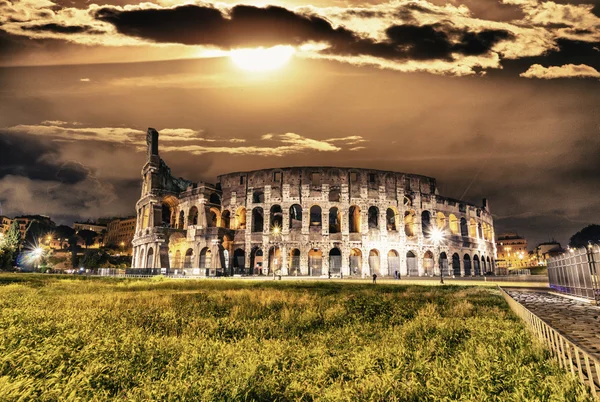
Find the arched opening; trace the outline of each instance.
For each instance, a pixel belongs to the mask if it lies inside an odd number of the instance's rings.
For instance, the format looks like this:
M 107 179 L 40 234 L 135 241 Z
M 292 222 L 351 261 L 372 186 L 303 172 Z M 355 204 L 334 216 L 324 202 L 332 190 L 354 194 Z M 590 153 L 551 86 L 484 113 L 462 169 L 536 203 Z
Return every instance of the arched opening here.
M 191 248 L 187 249 L 185 254 L 183 268 L 192 268 L 193 262 L 193 250 L 194 249 Z
M 416 259 L 416 254 L 412 251 L 408 251 L 406 255 L 407 272 L 409 276 L 417 276 L 419 275 L 417 258 Z
M 397 213 L 393 208 L 387 208 L 386 213 L 386 222 L 387 230 L 390 231 L 397 231 L 396 219 Z
M 349 208 L 349 233 L 360 233 L 361 231 L 361 217 L 360 212 L 361 212 L 359 207 L 354 205 Z
M 185 221 L 185 215 L 183 210 L 181 210 L 179 214 L 178 227 L 178 229 L 182 230 L 184 229 Z
M 246 210 L 244 207 L 240 207 L 237 211 L 235 216 L 236 222 L 235 229 L 238 230 L 245 230 L 246 228 Z
M 161 220 L 161 226 L 169 226 L 171 225 L 172 215 L 171 207 L 165 202 L 162 203 Z
M 477 224 L 475 220 L 476 219 L 471 218 L 469 221 L 469 236 L 472 238 L 477 238 Z
M 340 233 L 341 231 L 341 214 L 338 208 L 336 207 L 332 207 L 329 211 L 329 233 Z
M 221 201 L 220 196 L 216 193 L 211 193 L 210 198 L 209 196 L 209 201 L 210 203 L 220 205 Z
M 449 270 L 447 254 L 445 252 L 441 252 L 439 258 L 439 268 L 444 276 L 448 276 L 449 274 Z
M 259 207 L 255 207 L 252 211 L 252 232 L 255 233 L 260 233 L 264 231 L 264 213 L 263 208 Z
M 210 207 L 207 212 L 207 227 L 218 227 L 220 222 L 220 212 L 217 208 L 213 207 Z
M 174 269 L 175 268 L 182 268 L 181 253 L 180 249 L 179 251 L 178 249 L 175 253 L 172 265 Z
M 279 274 L 281 267 L 281 250 L 278 246 L 274 246 L 269 249 L 268 264 L 269 272 L 266 272 L 266 274 L 272 273 Z
M 290 207 L 289 214 L 289 228 L 292 229 L 296 229 L 300 230 L 302 227 L 302 208 L 299 204 L 295 204 Z
M 371 249 L 369 253 L 369 267 L 370 273 L 371 275 L 375 274 L 379 276 L 380 274 L 381 276 L 380 267 L 380 258 L 379 251 L 375 249 Z
M 188 215 L 188 226 L 194 226 L 198 224 L 198 208 L 195 206 L 194 206 L 190 208 Z
M 282 209 L 280 205 L 273 205 L 270 210 L 270 232 L 272 233 L 279 234 L 283 226 L 283 214 Z
M 334 275 L 339 275 L 341 271 L 342 256 L 341 253 L 340 249 L 336 247 L 333 247 L 329 252 L 329 274 Z
M 322 228 L 322 210 L 320 206 L 316 205 L 315 205 L 310 208 L 310 219 L 309 223 L 310 223 L 311 232 L 313 231 L 320 232 Z
M 454 253 L 452 257 L 452 265 L 453 275 L 458 277 L 461 275 L 460 264 L 460 258 L 458 254 L 456 253 Z
M 460 221 L 460 230 L 461 236 L 466 237 L 468 236 L 468 229 L 467 222 L 465 218 L 461 218 Z
M 481 265 L 482 273 L 483 275 L 487 274 L 488 271 L 487 268 L 486 260 L 484 256 L 482 256 L 481 259 Z
M 395 278 L 396 277 L 400 274 L 400 258 L 398 252 L 395 250 L 390 250 L 387 255 L 388 261 L 388 273 L 393 274 Z
M 476 254 L 473 258 L 473 267 L 474 275 L 476 276 L 480 276 L 481 274 L 480 263 L 479 258 Z
M 251 257 L 251 269 L 253 274 L 256 275 L 262 275 L 263 263 L 263 253 L 261 249 L 257 247 L 252 248 Z
M 362 276 L 362 254 L 361 250 L 357 248 L 353 248 L 350 252 L 349 261 L 350 275 Z
M 436 217 L 436 225 L 438 229 L 444 229 L 446 225 L 446 217 L 444 213 L 442 212 L 437 212 Z
M 427 276 L 433 276 L 434 270 L 434 266 L 433 253 L 430 251 L 426 251 L 423 257 L 423 267 L 424 275 Z
M 322 252 L 318 249 L 314 248 L 309 251 L 308 255 L 309 271 L 310 276 L 322 276 Z
M 495 273 L 494 268 L 494 266 L 492 264 L 493 259 L 491 260 L 489 256 L 487 257 L 487 261 L 488 271 L 491 273 Z
M 415 236 L 415 232 L 414 227 L 415 224 L 414 219 L 415 212 L 413 211 L 406 211 L 405 214 L 404 219 L 405 233 L 407 237 L 411 237 Z
M 289 256 L 289 261 L 288 265 L 289 267 L 288 272 L 289 270 L 289 275 L 297 275 L 301 274 L 300 269 L 300 250 L 295 248 L 290 251 Z
M 431 213 L 428 211 L 422 211 L 421 215 L 422 231 L 424 237 L 429 238 L 431 233 Z
M 378 229 L 379 227 L 378 223 L 379 217 L 379 211 L 377 207 L 375 206 L 371 206 L 368 210 L 368 228 L 371 229 Z
M 481 223 L 478 223 L 477 226 L 478 237 L 481 239 L 484 239 L 484 237 Z
M 233 270 L 234 274 L 244 274 L 245 268 L 245 252 L 243 249 L 239 248 L 234 251 L 233 258 Z
M 459 225 L 457 217 L 453 214 L 450 214 L 449 217 L 449 228 L 452 234 L 457 235 L 459 232 Z
M 264 203 L 264 192 L 261 190 L 257 190 L 253 192 L 252 202 L 255 203 Z
M 153 268 L 154 266 L 154 251 L 152 247 L 150 247 L 147 252 L 146 267 L 144 268 Z
M 471 276 L 471 259 L 469 255 L 467 254 L 465 254 L 463 258 L 464 270 L 464 275 L 467 276 Z
M 230 215 L 230 211 L 228 210 L 224 210 L 221 215 L 221 227 L 223 227 L 229 229 L 231 228 Z

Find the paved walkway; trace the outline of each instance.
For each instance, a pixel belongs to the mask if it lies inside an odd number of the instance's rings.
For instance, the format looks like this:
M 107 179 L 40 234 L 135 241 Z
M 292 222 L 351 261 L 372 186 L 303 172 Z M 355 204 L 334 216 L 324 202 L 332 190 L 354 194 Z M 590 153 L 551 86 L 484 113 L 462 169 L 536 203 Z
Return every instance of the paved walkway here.
M 509 294 L 533 313 L 587 352 L 600 360 L 600 307 L 579 301 L 536 290 L 506 289 Z

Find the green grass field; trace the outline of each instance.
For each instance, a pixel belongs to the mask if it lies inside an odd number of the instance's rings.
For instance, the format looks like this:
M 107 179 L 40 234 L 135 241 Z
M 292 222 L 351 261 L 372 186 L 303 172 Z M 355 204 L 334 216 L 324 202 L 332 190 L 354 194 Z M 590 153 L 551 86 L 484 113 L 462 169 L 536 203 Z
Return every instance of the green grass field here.
M 118 400 L 123 401 L 227 401 L 250 400 L 273 401 L 317 400 L 324 401 L 590 401 L 583 387 L 553 364 L 548 352 L 535 343 L 495 289 L 486 287 L 438 286 L 326 282 L 206 280 L 174 280 L 66 279 L 50 275 L 0 275 L 0 401 Z

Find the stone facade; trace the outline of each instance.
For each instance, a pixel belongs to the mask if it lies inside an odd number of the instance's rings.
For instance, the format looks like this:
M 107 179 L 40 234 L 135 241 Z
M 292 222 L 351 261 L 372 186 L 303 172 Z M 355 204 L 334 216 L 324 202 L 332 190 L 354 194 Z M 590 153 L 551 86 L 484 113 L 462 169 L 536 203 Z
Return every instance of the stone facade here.
M 220 275 L 253 274 L 370 276 L 374 273 L 385 276 L 428 276 L 439 275 L 441 266 L 445 275 L 464 276 L 481 275 L 494 272 L 496 252 L 492 217 L 486 200 L 479 206 L 440 196 L 437 191 L 435 179 L 418 175 L 368 169 L 325 167 L 295 167 L 231 173 L 218 176 L 218 184 L 196 183 L 174 177 L 158 153 L 158 132 L 149 128 L 147 162 L 142 171 L 143 183 L 142 195 L 136 206 L 137 218 L 132 267 L 197 275 Z M 435 243 L 431 235 L 436 231 L 444 236 L 441 242 Z

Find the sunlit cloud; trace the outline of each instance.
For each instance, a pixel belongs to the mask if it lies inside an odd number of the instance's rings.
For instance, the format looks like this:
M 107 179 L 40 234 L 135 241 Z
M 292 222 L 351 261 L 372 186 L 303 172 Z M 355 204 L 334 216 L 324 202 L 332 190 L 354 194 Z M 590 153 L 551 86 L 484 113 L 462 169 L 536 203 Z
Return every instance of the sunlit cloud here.
M 584 78 L 600 78 L 600 73 L 592 67 L 583 64 L 579 65 L 570 64 L 559 66 L 544 67 L 538 64 L 534 64 L 525 72 L 520 74 L 521 77 L 530 78 L 552 79 L 577 77 Z

